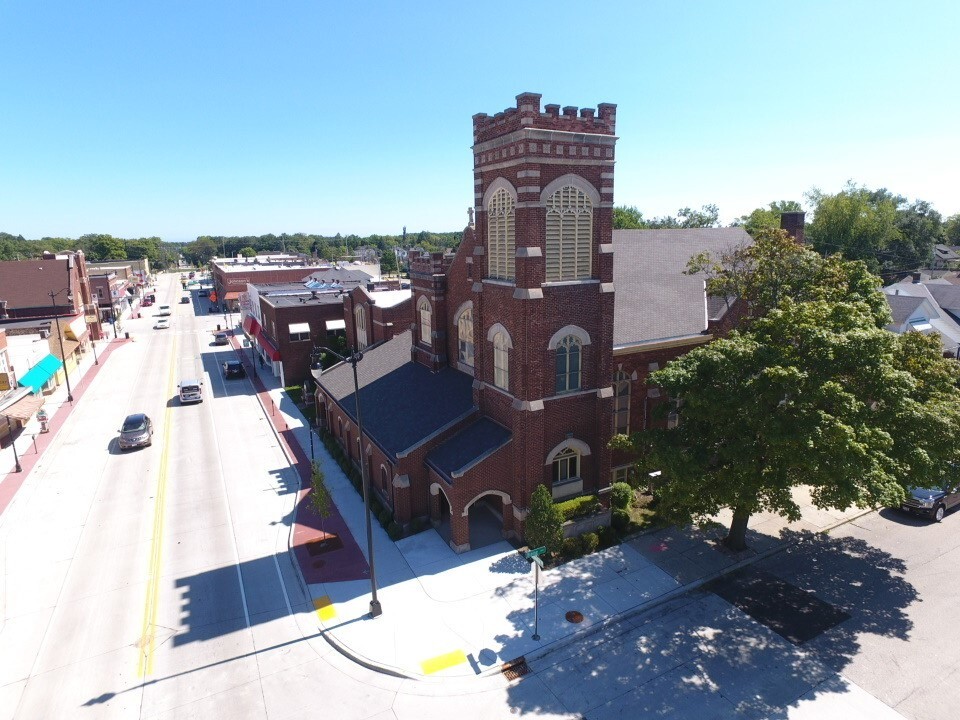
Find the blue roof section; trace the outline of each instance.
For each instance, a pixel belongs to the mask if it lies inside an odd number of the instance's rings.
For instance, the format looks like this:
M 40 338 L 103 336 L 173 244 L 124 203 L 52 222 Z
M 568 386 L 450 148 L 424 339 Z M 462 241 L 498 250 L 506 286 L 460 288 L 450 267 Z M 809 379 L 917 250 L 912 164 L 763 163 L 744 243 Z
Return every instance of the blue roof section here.
M 426 459 L 426 463 L 451 482 L 458 477 L 508 443 L 512 438 L 512 431 L 487 418 L 481 418 L 449 439 L 429 453 Z
M 58 358 L 52 354 L 48 354 L 35 365 L 23 376 L 19 380 L 19 384 L 22 386 L 30 387 L 33 394 L 39 393 L 43 385 L 63 366 L 63 362 Z
M 363 359 L 357 364 L 364 432 L 395 460 L 398 454 L 415 446 L 452 423 L 474 411 L 472 388 L 473 378 L 459 371 L 447 368 L 435 373 L 411 360 L 411 333 L 407 331 L 384 343 L 363 352 Z M 342 363 L 321 374 L 318 382 L 338 403 L 355 422 L 355 401 L 352 368 L 348 363 Z

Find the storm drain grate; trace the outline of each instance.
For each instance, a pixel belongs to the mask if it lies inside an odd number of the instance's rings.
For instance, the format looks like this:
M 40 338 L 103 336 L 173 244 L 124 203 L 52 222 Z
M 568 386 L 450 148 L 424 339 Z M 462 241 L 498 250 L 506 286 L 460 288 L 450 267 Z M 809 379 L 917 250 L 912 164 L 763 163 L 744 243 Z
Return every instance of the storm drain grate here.
M 502 665 L 501 670 L 502 674 L 509 680 L 514 680 L 529 673 L 530 671 L 524 656 L 522 656 L 513 660 L 507 662 Z

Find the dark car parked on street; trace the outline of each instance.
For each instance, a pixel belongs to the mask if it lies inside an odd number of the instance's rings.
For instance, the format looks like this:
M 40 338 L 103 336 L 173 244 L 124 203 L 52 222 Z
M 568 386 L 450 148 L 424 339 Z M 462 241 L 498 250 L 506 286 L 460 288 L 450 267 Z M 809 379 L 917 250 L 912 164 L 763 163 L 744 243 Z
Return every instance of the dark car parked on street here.
M 242 363 L 237 360 L 231 360 L 223 363 L 223 371 L 226 379 L 237 378 L 242 378 L 246 377 L 245 369 Z
M 939 488 L 911 488 L 906 499 L 901 505 L 902 510 L 926 515 L 936 522 L 940 522 L 947 511 L 960 503 L 960 483 L 956 477 L 953 477 Z
M 153 429 L 152 422 L 148 416 L 142 413 L 138 413 L 127 416 L 119 432 L 118 445 L 121 450 L 152 445 L 152 441 Z

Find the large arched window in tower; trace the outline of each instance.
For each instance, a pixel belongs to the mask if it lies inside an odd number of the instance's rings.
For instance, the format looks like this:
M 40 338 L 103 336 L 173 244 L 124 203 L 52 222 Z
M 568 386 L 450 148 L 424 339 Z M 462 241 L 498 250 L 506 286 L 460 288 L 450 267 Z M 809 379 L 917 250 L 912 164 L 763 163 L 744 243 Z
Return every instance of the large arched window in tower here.
M 593 204 L 587 194 L 573 185 L 564 185 L 546 199 L 546 273 L 545 278 L 548 282 L 591 278 L 592 270 L 592 224 Z
M 491 197 L 487 206 L 488 276 L 492 278 L 511 280 L 515 278 L 515 201 L 506 188 L 500 187 Z
M 421 296 L 417 306 L 418 310 L 420 329 L 420 341 L 428 345 L 432 344 L 432 312 L 430 304 L 425 296 Z
M 460 362 L 471 367 L 474 365 L 474 349 L 472 309 L 466 308 L 460 315 L 457 320 L 458 342 L 458 358 Z
M 630 376 L 625 372 L 620 370 L 615 373 L 613 385 L 614 393 L 614 434 L 629 434 L 630 396 Z
M 581 367 L 582 349 L 580 339 L 573 335 L 567 335 L 556 344 L 556 392 L 561 393 L 579 390 L 581 386 Z
M 494 348 L 494 384 L 501 389 L 509 391 L 509 356 L 508 351 L 510 344 L 509 338 L 504 331 L 498 331 L 494 336 L 493 340 Z
M 354 310 L 354 314 L 357 349 L 362 350 L 366 348 L 368 343 L 366 324 L 364 310 L 362 305 L 357 305 Z

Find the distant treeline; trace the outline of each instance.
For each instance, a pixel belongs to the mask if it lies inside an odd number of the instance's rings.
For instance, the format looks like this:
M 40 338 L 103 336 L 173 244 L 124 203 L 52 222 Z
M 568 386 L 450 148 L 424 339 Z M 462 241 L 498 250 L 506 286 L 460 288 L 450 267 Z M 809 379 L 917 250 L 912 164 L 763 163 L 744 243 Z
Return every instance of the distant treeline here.
M 87 234 L 77 238 L 49 237 L 30 239 L 0 231 L 0 260 L 19 260 L 40 258 L 45 251 L 58 252 L 81 249 L 90 261 L 99 261 L 149 258 L 152 267 L 159 269 L 175 266 L 181 254 L 189 264 L 204 265 L 214 256 L 254 255 L 275 252 L 300 253 L 331 260 L 362 257 L 372 260 L 374 254 L 380 257 L 384 272 L 388 272 L 395 267 L 395 248 L 417 248 L 434 251 L 457 247 L 462 239 L 462 232 L 437 233 L 422 231 L 405 235 L 325 236 L 305 233 L 253 236 L 200 236 L 194 242 L 182 243 L 165 242 L 158 237 L 140 238 L 120 238 L 107 234 Z

